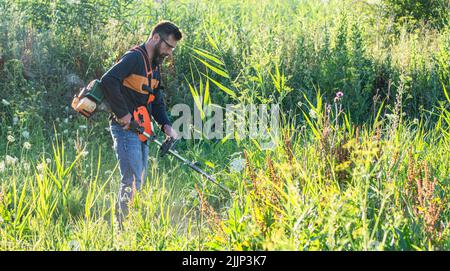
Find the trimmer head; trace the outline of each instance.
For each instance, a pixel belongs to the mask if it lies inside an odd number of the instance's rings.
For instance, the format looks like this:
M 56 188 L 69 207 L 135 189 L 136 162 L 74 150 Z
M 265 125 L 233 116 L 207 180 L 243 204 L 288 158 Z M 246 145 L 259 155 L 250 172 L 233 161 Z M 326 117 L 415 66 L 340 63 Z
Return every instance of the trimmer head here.
M 162 144 L 160 148 L 160 157 L 163 157 L 174 145 L 176 141 L 176 139 L 171 137 L 167 137 Z

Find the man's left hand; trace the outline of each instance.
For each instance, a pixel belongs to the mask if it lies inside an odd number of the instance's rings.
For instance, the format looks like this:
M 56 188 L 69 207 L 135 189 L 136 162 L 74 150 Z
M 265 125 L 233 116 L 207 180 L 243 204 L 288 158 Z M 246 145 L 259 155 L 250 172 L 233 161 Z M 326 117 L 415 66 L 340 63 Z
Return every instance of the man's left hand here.
M 164 124 L 163 130 L 166 135 L 173 138 L 178 139 L 178 135 L 174 129 L 173 130 L 172 126 L 166 124 L 165 126 Z

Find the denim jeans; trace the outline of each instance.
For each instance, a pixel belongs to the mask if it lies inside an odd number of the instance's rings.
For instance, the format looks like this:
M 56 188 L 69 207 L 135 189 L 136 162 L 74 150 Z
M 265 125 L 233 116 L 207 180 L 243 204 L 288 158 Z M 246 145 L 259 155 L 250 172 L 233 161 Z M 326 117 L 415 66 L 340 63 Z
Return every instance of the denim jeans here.
M 121 178 L 120 186 L 119 190 L 117 207 L 118 213 L 118 217 L 120 224 L 124 217 L 128 214 L 128 206 L 129 202 L 133 197 L 135 191 L 139 191 L 146 178 L 147 173 L 149 148 L 147 144 L 140 141 L 137 134 L 128 130 L 123 130 L 123 128 L 117 124 L 112 123 L 110 127 L 117 159 L 118 159 Z

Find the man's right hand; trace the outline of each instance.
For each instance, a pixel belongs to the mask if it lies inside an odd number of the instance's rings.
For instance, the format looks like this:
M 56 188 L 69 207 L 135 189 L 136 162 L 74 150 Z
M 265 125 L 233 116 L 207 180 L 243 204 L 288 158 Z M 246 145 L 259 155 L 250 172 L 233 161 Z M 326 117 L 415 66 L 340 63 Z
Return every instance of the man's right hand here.
M 122 126 L 124 130 L 128 130 L 129 128 L 132 117 L 130 113 L 129 113 L 123 117 L 119 119 L 117 119 L 117 122 Z

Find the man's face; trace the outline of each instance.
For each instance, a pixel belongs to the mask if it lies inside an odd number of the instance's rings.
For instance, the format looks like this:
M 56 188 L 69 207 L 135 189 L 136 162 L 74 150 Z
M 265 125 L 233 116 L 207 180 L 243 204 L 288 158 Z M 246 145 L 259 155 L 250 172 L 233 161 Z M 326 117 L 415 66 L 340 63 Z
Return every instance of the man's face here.
M 157 65 L 162 64 L 164 60 L 167 56 L 172 56 L 172 53 L 175 48 L 178 42 L 174 39 L 173 35 L 169 35 L 169 36 L 165 38 L 161 36 L 159 36 L 159 40 L 155 48 L 154 60 Z

